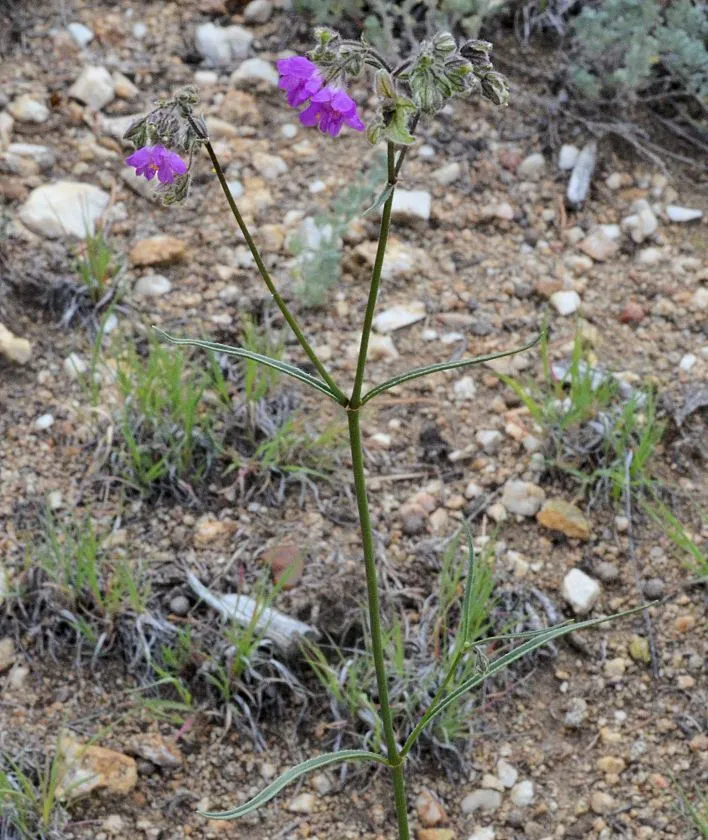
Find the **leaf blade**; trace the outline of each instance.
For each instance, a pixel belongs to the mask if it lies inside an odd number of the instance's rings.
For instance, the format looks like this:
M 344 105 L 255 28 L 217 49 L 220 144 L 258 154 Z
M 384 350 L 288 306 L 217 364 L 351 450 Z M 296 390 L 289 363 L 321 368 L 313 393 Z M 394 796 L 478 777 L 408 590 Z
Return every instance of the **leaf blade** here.
M 326 753 L 308 760 L 291 768 L 244 804 L 228 811 L 222 812 L 213 812 L 197 811 L 200 815 L 212 820 L 226 820 L 239 818 L 255 810 L 272 799 L 287 786 L 305 774 L 329 765 L 345 761 L 373 761 L 387 765 L 388 761 L 385 756 L 364 750 L 344 750 L 332 753 Z

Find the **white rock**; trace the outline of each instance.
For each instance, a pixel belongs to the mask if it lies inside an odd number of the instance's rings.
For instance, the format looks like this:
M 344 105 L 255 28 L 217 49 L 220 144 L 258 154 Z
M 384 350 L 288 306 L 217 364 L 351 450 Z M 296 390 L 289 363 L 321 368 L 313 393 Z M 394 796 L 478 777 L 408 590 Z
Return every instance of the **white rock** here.
M 88 366 L 84 359 L 77 353 L 71 353 L 65 360 L 63 365 L 65 372 L 71 379 L 76 380 L 88 370 Z
M 642 242 L 657 231 L 658 225 L 658 221 L 649 203 L 644 199 L 640 199 L 634 203 L 634 214 L 626 217 L 622 220 L 621 227 L 625 232 L 629 233 L 633 241 L 638 244 Z
M 463 799 L 460 806 L 463 814 L 471 814 L 478 810 L 490 813 L 494 812 L 500 807 L 502 800 L 502 795 L 498 791 L 483 788 L 466 795 Z
M 18 213 L 20 221 L 33 232 L 48 238 L 57 238 L 63 236 L 73 236 L 81 238 L 94 233 L 96 221 L 107 208 L 111 197 L 106 192 L 91 184 L 69 181 L 61 181 L 35 188 Z
M 588 194 L 593 173 L 595 168 L 597 157 L 597 142 L 593 140 L 584 146 L 577 158 L 569 181 L 566 194 L 568 202 L 572 205 L 578 205 L 585 201 Z
M 580 616 L 588 614 L 601 595 L 601 588 L 598 582 L 578 569 L 572 569 L 565 575 L 562 586 L 562 594 L 564 598 L 571 606 L 576 615 Z
M 702 311 L 708 309 L 708 287 L 701 287 L 696 290 L 690 299 L 689 306 L 693 311 Z
M 237 85 L 242 82 L 257 82 L 261 81 L 274 88 L 278 86 L 279 80 L 279 75 L 276 69 L 271 63 L 259 58 L 253 58 L 243 61 L 236 71 L 232 74 L 230 80 L 233 85 Z
M 308 188 L 309 192 L 313 194 L 318 194 L 326 190 L 327 186 L 325 181 L 319 179 L 311 182 Z
M 112 75 L 115 95 L 121 99 L 127 100 L 131 100 L 137 97 L 140 92 L 138 87 L 127 77 L 118 71 L 114 71 Z
M 430 193 L 424 190 L 406 190 L 400 189 L 395 191 L 392 208 L 392 215 L 395 217 L 413 217 L 428 220 L 430 216 L 431 204 L 431 197 Z
M 500 759 L 497 763 L 497 776 L 500 780 L 505 788 L 511 788 L 516 784 L 518 777 L 518 771 L 504 759 Z
M 426 313 L 425 304 L 421 301 L 411 301 L 411 302 L 394 306 L 382 312 L 374 318 L 373 324 L 374 328 L 380 333 L 386 333 L 394 331 L 410 325 L 425 318 Z
M 683 356 L 679 364 L 679 369 L 685 372 L 689 372 L 694 366 L 698 360 L 696 355 L 692 353 L 688 353 Z
M 462 377 L 456 381 L 453 387 L 454 397 L 459 401 L 465 401 L 474 400 L 476 393 L 476 387 L 472 376 L 467 375 Z
M 16 119 L 21 122 L 43 123 L 49 118 L 50 112 L 48 108 L 44 103 L 37 100 L 27 93 L 18 97 L 9 104 L 8 109 L 9 113 Z
M 267 22 L 273 14 L 273 4 L 268 0 L 251 0 L 245 8 L 243 13 L 245 23 L 251 23 L 262 24 Z
M 703 214 L 703 210 L 686 208 L 674 205 L 668 205 L 666 208 L 666 213 L 670 221 L 676 223 L 681 223 L 693 221 L 702 218 Z
M 471 836 L 469 836 L 468 840 L 495 840 L 496 835 L 494 828 L 490 827 L 483 827 L 475 830 Z
M 601 231 L 605 236 L 614 241 L 620 240 L 622 236 L 621 227 L 617 224 L 600 224 L 597 229 Z
M 368 351 L 368 359 L 372 361 L 382 360 L 387 361 L 391 361 L 398 358 L 399 354 L 390 335 L 380 335 L 373 332 L 370 336 Z M 358 345 L 356 351 L 358 355 Z
M 558 167 L 562 170 L 572 170 L 581 151 L 575 146 L 571 144 L 562 144 L 559 154 Z
M 462 173 L 462 168 L 459 162 L 454 161 L 433 171 L 432 174 L 433 179 L 443 186 L 448 186 L 456 182 L 460 177 Z
M 446 345 L 454 344 L 461 341 L 466 340 L 466 336 L 462 333 L 458 332 L 449 332 L 440 336 L 440 342 Z
M 619 249 L 619 245 L 604 227 L 597 227 L 592 229 L 584 239 L 578 243 L 579 249 L 596 261 L 604 261 L 615 255 Z
M 535 795 L 534 784 L 531 780 L 524 780 L 513 786 L 510 795 L 511 802 L 518 807 L 526 807 L 532 803 Z
M 495 522 L 499 524 L 507 520 L 508 516 L 507 511 L 503 504 L 499 502 L 495 502 L 488 507 L 486 511 L 487 515 Z
M 662 248 L 654 247 L 648 247 L 640 250 L 635 257 L 635 261 L 640 265 L 650 266 L 658 264 L 668 259 L 668 254 Z
M 7 148 L 11 141 L 15 121 L 11 114 L 7 111 L 2 111 L 0 114 L 0 151 Z
M 473 499 L 478 498 L 484 493 L 484 489 L 480 485 L 473 481 L 470 481 L 465 489 L 464 494 L 467 499 Z
M 533 153 L 525 158 L 518 166 L 516 172 L 519 177 L 525 180 L 536 180 L 540 178 L 545 169 L 546 164 L 544 156 L 540 153 Z
M 230 64 L 232 61 L 246 58 L 254 35 L 245 28 L 235 25 L 222 28 L 209 21 L 197 27 L 195 35 L 195 46 L 200 55 L 213 65 L 222 66 Z
M 502 432 L 495 430 L 479 430 L 475 435 L 477 443 L 481 446 L 485 453 L 491 455 L 495 454 L 499 451 L 503 438 Z
M 115 83 L 110 73 L 105 67 L 97 66 L 86 66 L 68 91 L 69 96 L 74 98 L 94 109 L 99 110 L 115 99 Z
M 622 174 L 618 172 L 611 173 L 606 179 L 605 183 L 608 188 L 614 191 L 618 190 L 622 187 L 623 183 L 623 179 Z
M 25 364 L 30 360 L 32 353 L 31 343 L 27 339 L 21 338 L 15 335 L 8 329 L 4 325 L 0 323 L 0 354 L 10 361 L 19 364 Z
M 288 171 L 288 166 L 284 160 L 280 157 L 262 152 L 256 152 L 252 155 L 251 162 L 255 169 L 267 180 L 275 180 L 281 175 Z
M 242 183 L 237 180 L 230 180 L 226 183 L 234 199 L 236 200 L 242 196 L 244 192 L 244 188 Z
M 121 179 L 137 194 L 151 201 L 155 202 L 159 202 L 159 196 L 154 181 L 148 181 L 142 176 L 137 175 L 134 168 L 130 167 L 124 167 L 120 173 Z
M 37 144 L 19 143 L 10 143 L 7 150 L 9 154 L 24 157 L 29 157 L 38 163 L 41 169 L 49 169 L 54 165 L 56 158 L 54 150 L 49 147 Z
M 106 135 L 123 142 L 123 136 L 126 132 L 137 119 L 141 118 L 142 114 L 129 114 L 129 115 L 114 117 L 108 117 L 104 115 L 100 115 L 100 121 L 99 123 L 101 132 Z M 123 143 L 127 146 L 131 144 Z
M 427 144 L 423 144 L 418 151 L 418 156 L 424 159 L 431 159 L 435 157 L 436 153 L 435 148 Z
M 77 45 L 82 48 L 92 41 L 94 37 L 94 34 L 92 30 L 80 22 L 73 22 L 68 24 L 67 29 L 72 38 Z
M 541 507 L 546 497 L 545 491 L 540 487 L 530 482 L 510 478 L 504 485 L 501 501 L 509 512 L 528 517 L 535 515 Z
M 137 22 L 133 24 L 132 31 L 133 37 L 138 40 L 142 40 L 146 36 L 148 31 L 147 26 L 144 22 Z
M 311 793 L 306 792 L 300 794 L 292 799 L 286 808 L 292 813 L 303 814 L 310 814 L 314 810 L 316 802 L 315 796 Z
M 293 139 L 297 135 L 299 130 L 298 126 L 294 123 L 287 123 L 281 126 L 281 135 L 286 139 Z
M 198 87 L 203 88 L 211 87 L 217 84 L 219 79 L 218 72 L 211 70 L 207 70 L 199 69 L 194 74 L 194 82 Z
M 581 299 L 577 292 L 573 290 L 562 290 L 553 293 L 550 298 L 551 303 L 558 313 L 565 316 L 573 313 L 577 311 L 581 304 Z
M 35 428 L 39 431 L 44 431 L 48 429 L 52 426 L 54 422 L 54 418 L 51 413 L 47 413 L 42 415 L 36 419 L 34 424 Z
M 134 290 L 135 294 L 146 296 L 160 296 L 167 293 L 171 290 L 171 284 L 168 278 L 159 274 L 150 274 L 142 277 L 135 283 Z

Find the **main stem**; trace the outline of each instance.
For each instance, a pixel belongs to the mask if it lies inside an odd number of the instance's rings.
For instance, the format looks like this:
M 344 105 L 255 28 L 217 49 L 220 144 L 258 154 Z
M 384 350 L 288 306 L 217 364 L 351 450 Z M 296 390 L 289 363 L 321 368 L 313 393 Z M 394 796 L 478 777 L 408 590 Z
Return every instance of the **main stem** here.
M 348 408 L 348 421 L 352 466 L 362 539 L 367 587 L 369 625 L 378 693 L 380 711 L 394 794 L 399 840 L 410 840 L 403 758 L 400 753 L 396 741 L 388 693 L 381 625 L 381 611 L 376 564 L 375 545 L 367 495 L 360 422 L 361 398 L 369 340 L 373 322 L 391 219 L 394 188 L 402 159 L 399 155 L 399 166 L 397 170 L 393 143 L 388 143 L 388 182 L 391 192 L 383 207 L 377 251 L 374 264 L 362 333 L 355 380 Z

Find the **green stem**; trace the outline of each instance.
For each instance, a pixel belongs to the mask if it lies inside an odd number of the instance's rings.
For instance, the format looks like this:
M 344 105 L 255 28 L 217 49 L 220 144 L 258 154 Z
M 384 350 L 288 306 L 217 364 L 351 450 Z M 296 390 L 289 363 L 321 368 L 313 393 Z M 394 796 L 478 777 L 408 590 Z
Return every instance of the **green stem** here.
M 325 368 L 289 310 L 285 302 L 278 292 L 233 197 L 222 169 L 209 138 L 205 136 L 195 121 L 190 117 L 190 123 L 203 139 L 205 147 L 213 166 L 232 213 L 252 255 L 261 276 L 276 304 L 306 354 L 323 380 L 328 386 L 339 403 L 346 407 L 348 401 L 346 396 L 336 384 Z
M 409 840 L 409 836 L 404 771 L 395 736 L 388 694 L 381 626 L 381 610 L 376 567 L 375 546 L 367 496 L 360 424 L 359 410 L 348 410 L 348 418 L 352 468 L 362 537 L 367 587 L 369 622 L 372 649 L 379 699 L 379 704 L 388 758 L 390 764 L 399 834 L 399 840 Z

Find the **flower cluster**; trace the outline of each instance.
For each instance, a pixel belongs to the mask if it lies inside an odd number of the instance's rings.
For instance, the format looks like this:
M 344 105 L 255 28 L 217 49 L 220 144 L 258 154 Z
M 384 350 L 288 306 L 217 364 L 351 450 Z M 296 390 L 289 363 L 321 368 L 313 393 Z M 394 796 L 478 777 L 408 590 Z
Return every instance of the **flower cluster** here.
M 126 158 L 125 163 L 135 168 L 137 176 L 143 176 L 149 181 L 157 175 L 158 181 L 162 184 L 172 184 L 177 176 L 183 176 L 187 171 L 187 165 L 178 154 L 167 149 L 161 145 L 142 147 Z
M 317 66 L 306 57 L 294 56 L 277 62 L 277 68 L 280 74 L 280 88 L 287 92 L 287 101 L 290 106 L 297 107 L 309 101 L 309 105 L 300 114 L 300 120 L 304 126 L 318 126 L 321 131 L 335 137 L 339 134 L 344 124 L 358 131 L 363 131 L 365 126 L 357 114 L 356 103 L 344 90 L 330 85 L 326 85 Z

